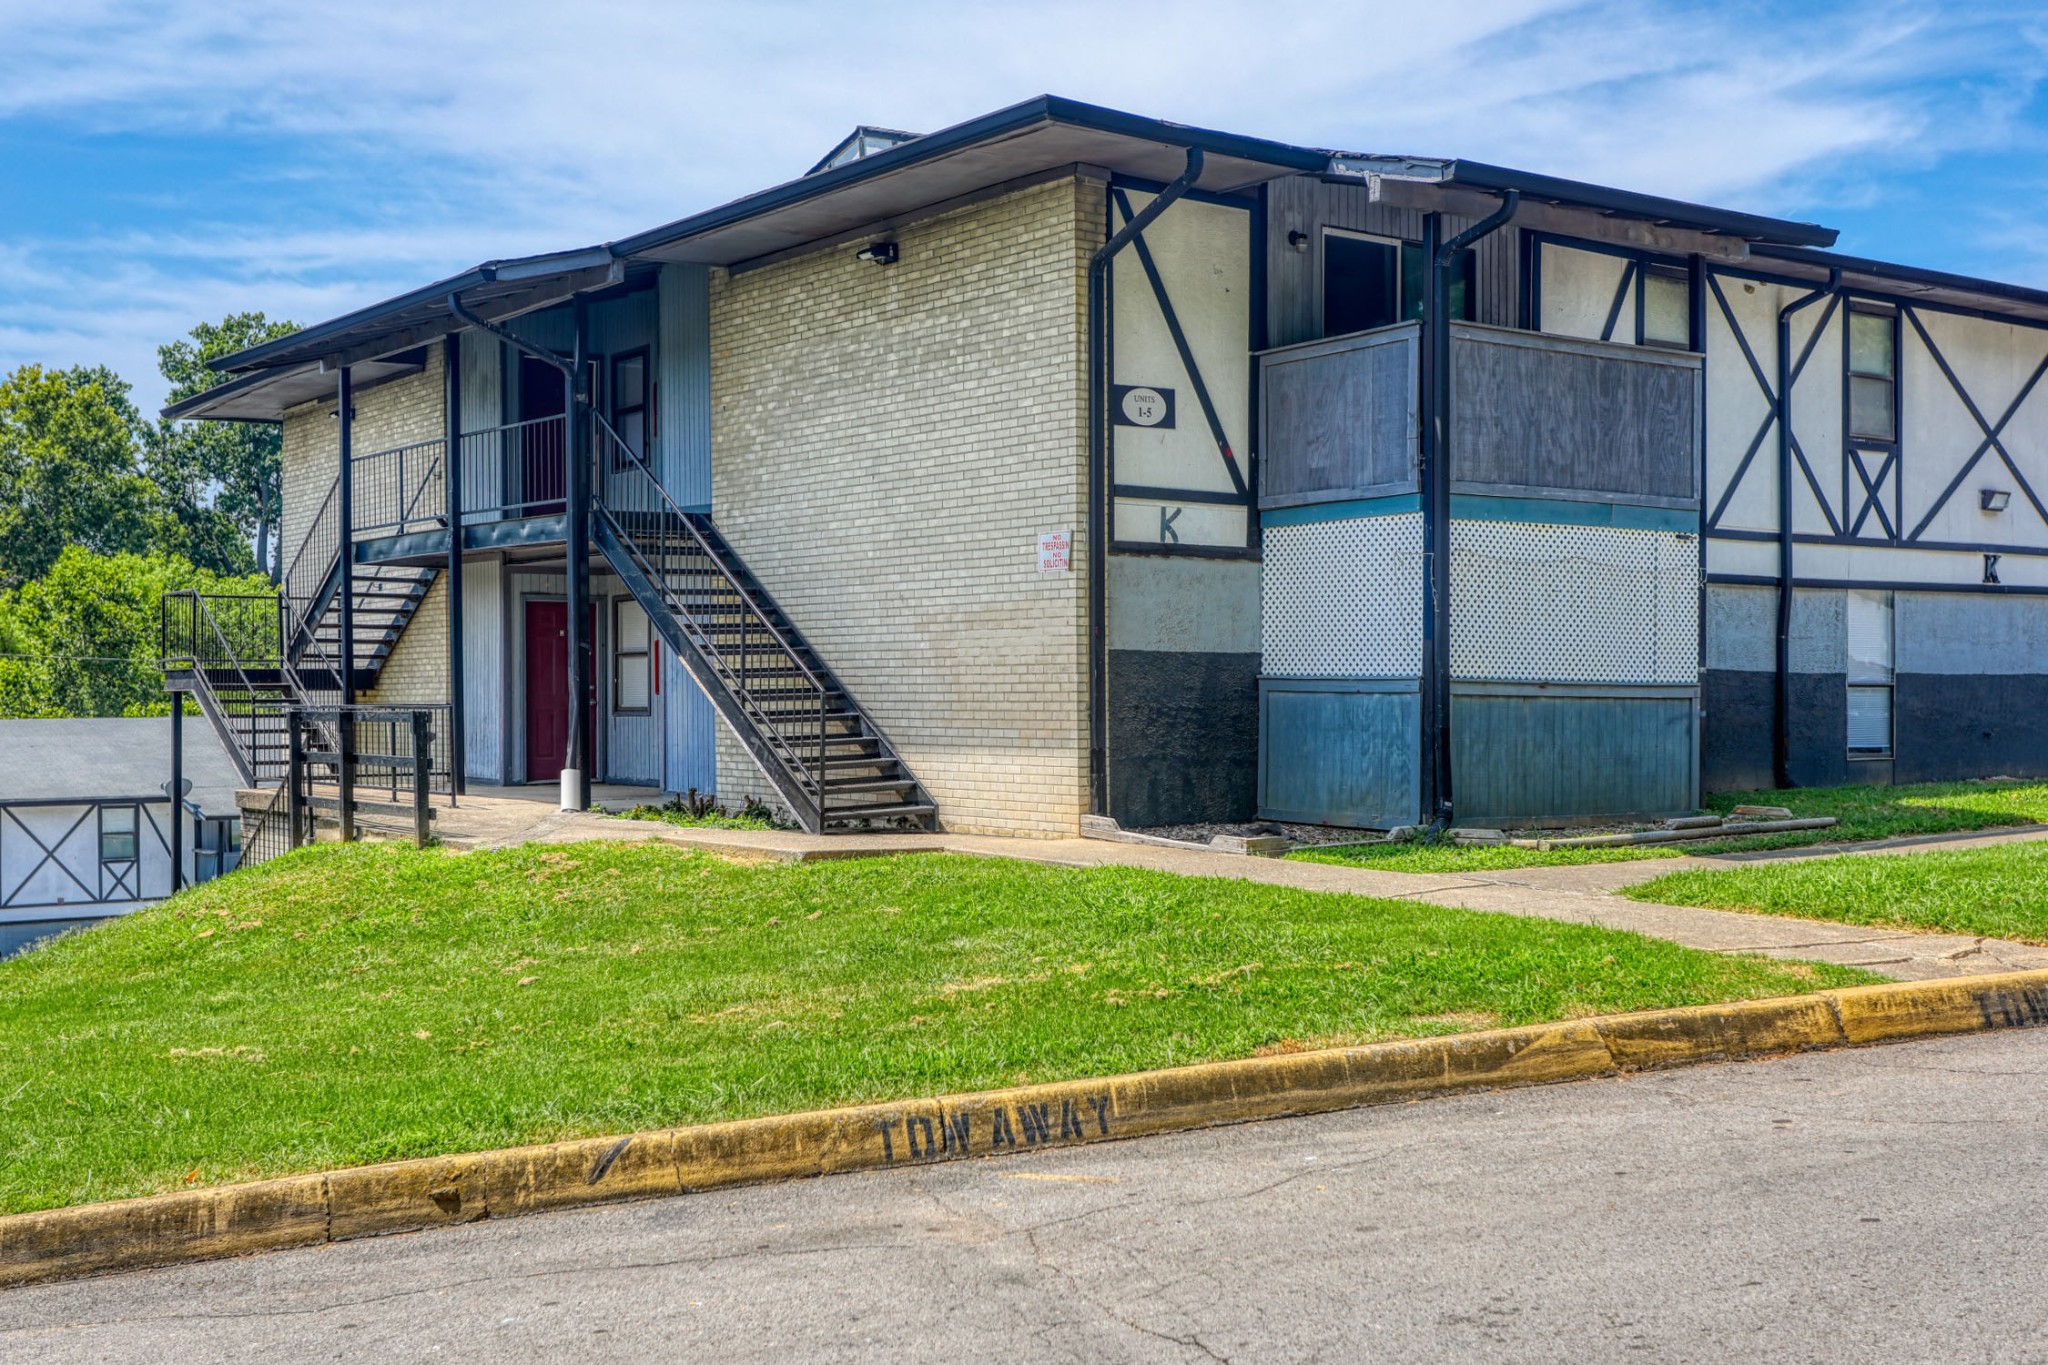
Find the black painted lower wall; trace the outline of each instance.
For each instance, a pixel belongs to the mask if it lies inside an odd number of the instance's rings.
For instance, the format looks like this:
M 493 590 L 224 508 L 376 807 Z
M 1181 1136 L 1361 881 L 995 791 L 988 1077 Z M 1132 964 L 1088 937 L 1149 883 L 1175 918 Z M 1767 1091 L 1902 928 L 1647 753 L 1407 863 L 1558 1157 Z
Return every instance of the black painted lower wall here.
M 1773 730 L 1775 710 L 1775 675 L 1769 672 L 1708 670 L 1703 677 L 1702 781 L 1706 791 L 1741 791 L 1774 787 Z M 1794 674 L 1792 680 L 1789 768 L 1795 786 L 1829 786 L 1860 780 L 1847 757 L 1847 714 L 1846 677 L 1840 674 Z
M 1108 651 L 1109 813 L 1127 828 L 1190 822 L 1248 820 L 1256 813 L 1259 654 L 1112 650 Z
M 1899 674 L 1894 685 L 1894 758 L 1891 764 L 1849 761 L 1846 750 L 1846 679 L 1841 675 L 1794 675 L 1791 774 L 1796 786 L 1820 786 L 1846 783 L 1954 781 L 1995 776 L 2048 777 L 2048 675 L 1951 675 Z M 1773 674 L 1761 672 L 1708 671 L 1704 681 L 1703 779 L 1709 792 L 1772 787 Z
M 1901 674 L 1894 680 L 1895 780 L 1901 782 L 1947 781 L 1994 776 L 2048 777 L 2048 675 L 1949 675 Z

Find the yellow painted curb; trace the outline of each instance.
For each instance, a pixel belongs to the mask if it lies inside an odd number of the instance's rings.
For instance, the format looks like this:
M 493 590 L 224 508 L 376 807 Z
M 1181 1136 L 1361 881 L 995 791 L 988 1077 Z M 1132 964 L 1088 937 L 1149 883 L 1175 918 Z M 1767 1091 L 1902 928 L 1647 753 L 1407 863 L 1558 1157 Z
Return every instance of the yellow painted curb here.
M 1471 1088 L 1499 1088 L 1595 1077 L 1636 1069 L 2048 1023 L 2048 970 L 1822 991 L 1807 996 L 1668 1010 L 1215 1063 L 1133 1074 L 417 1160 L 0 1217 L 0 1286 L 195 1260 L 584 1205 L 839 1172 L 930 1163 L 1411 1099 Z

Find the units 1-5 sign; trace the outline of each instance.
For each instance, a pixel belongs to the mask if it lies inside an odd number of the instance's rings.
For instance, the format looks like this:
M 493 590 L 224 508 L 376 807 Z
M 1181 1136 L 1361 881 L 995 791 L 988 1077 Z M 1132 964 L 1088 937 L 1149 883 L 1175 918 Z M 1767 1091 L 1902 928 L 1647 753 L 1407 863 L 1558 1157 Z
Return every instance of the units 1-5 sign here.
M 1139 385 L 1114 385 L 1113 390 L 1113 420 L 1116 425 L 1168 429 L 1175 428 L 1174 391 L 1169 388 Z

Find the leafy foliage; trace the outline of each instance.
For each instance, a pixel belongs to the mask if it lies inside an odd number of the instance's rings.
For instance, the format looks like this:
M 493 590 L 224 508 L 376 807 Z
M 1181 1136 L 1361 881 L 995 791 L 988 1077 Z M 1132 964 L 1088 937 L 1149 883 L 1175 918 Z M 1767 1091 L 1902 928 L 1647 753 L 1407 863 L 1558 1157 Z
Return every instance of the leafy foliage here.
M 147 425 L 131 400 L 129 386 L 104 366 L 51 370 L 29 363 L 0 381 L 0 589 L 16 587 L 47 572 L 65 547 L 78 546 L 99 553 L 154 553 L 178 555 L 217 572 L 238 573 L 252 567 L 253 559 L 232 518 L 211 505 L 209 477 L 172 429 Z
M 277 578 L 282 549 L 277 532 L 281 515 L 281 436 L 275 425 L 203 421 L 161 424 L 152 437 L 161 453 L 151 463 L 175 472 L 185 489 L 213 488 L 211 508 L 223 514 L 242 538 L 257 541 L 259 567 Z M 187 337 L 158 348 L 160 374 L 170 383 L 169 402 L 176 403 L 205 392 L 231 377 L 208 367 L 222 356 L 298 331 L 296 323 L 269 320 L 260 311 L 231 314 L 218 323 L 200 323 Z
M 213 593 L 270 593 L 271 583 L 259 575 L 224 576 L 175 555 L 100 554 L 73 544 L 62 551 L 44 575 L 0 596 L 0 716 L 35 718 L 162 713 L 168 705 L 159 658 L 159 627 L 162 595 L 170 590 L 193 589 Z

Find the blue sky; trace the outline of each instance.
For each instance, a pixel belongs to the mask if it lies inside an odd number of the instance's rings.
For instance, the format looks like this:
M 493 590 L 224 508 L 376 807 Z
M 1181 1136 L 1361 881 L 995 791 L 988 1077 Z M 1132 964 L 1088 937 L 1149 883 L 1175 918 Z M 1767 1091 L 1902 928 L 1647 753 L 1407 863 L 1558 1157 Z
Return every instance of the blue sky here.
M 1280 140 L 1364 151 L 1457 155 L 1831 224 L 1851 252 L 2048 286 L 2048 7 L 2014 3 L 1620 3 L 1615 0 L 1461 0 L 1425 5 L 1042 1 L 1030 5 L 937 3 L 537 4 L 522 0 L 333 8 L 252 0 L 142 4 L 0 0 L 0 372 L 23 362 L 112 364 L 151 406 L 162 396 L 153 351 L 198 321 L 245 308 L 310 323 L 489 258 L 608 240 L 797 175 L 855 122 L 931 130 L 1044 91 Z

